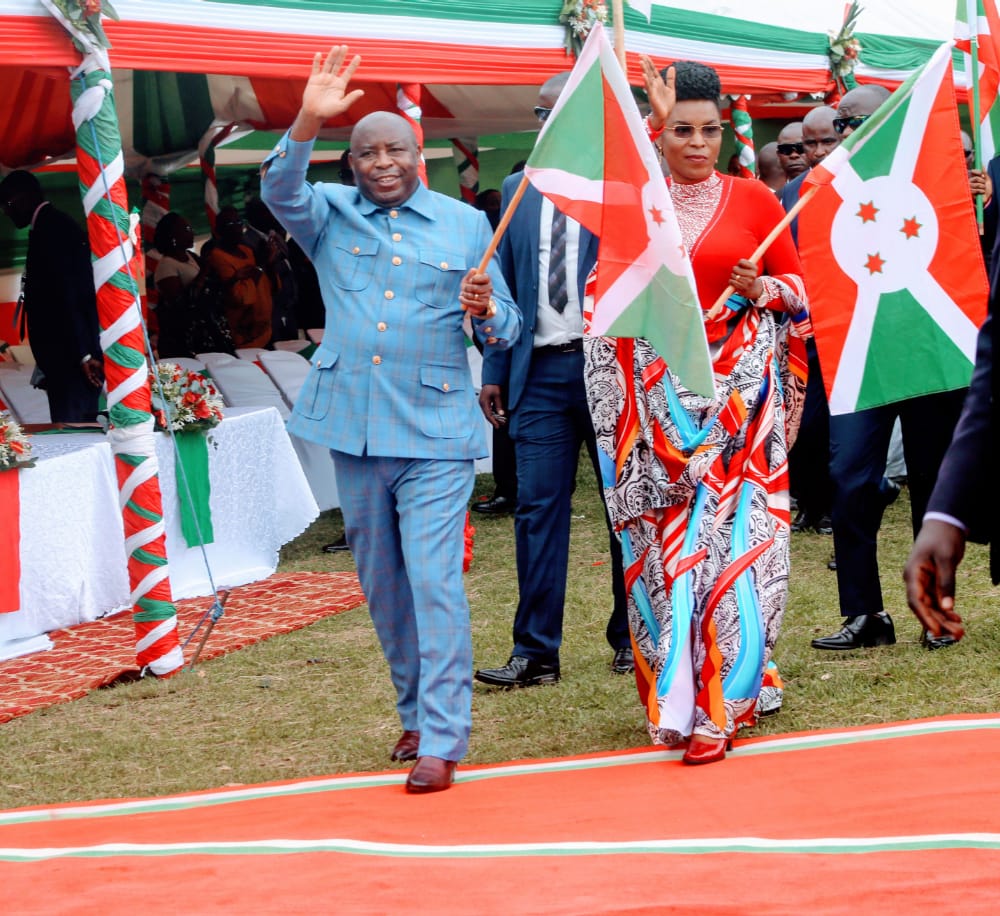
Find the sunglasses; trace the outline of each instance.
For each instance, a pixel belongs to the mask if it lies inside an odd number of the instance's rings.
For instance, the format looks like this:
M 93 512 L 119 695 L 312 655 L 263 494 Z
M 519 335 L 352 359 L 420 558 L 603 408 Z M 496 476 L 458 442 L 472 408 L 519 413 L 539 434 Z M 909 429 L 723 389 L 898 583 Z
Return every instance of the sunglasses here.
M 804 155 L 805 148 L 803 142 L 796 142 L 794 143 L 782 143 L 777 145 L 777 150 L 778 154 L 788 156 L 795 154 Z
M 544 123 L 550 115 L 553 109 L 540 106 L 536 106 L 534 109 L 534 114 L 540 122 Z
M 721 137 L 723 130 L 723 125 L 719 124 L 711 124 L 698 127 L 693 125 L 685 124 L 678 125 L 664 128 L 666 130 L 672 132 L 677 139 L 689 139 L 693 137 L 696 131 L 706 140 L 713 140 Z
M 871 116 L 867 115 L 849 117 L 834 118 L 832 122 L 834 131 L 838 134 L 843 134 L 847 129 L 856 130 Z

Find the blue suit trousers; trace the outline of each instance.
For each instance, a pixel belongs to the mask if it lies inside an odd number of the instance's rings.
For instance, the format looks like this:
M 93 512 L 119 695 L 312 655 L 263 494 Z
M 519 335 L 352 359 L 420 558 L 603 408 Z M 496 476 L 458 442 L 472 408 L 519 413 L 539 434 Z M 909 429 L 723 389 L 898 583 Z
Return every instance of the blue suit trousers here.
M 463 583 L 464 522 L 474 483 L 473 460 L 414 459 L 349 455 L 332 450 L 346 534 L 397 695 L 397 706 L 403 729 L 420 731 L 419 753 L 457 762 L 466 754 L 471 726 L 472 660 L 469 610 Z
M 517 465 L 518 494 L 515 521 L 516 554 L 520 597 L 513 626 L 514 654 L 547 663 L 558 664 L 566 590 L 572 499 L 581 444 L 586 444 L 599 482 L 602 478 L 599 470 L 596 440 L 588 408 L 583 373 L 583 353 L 534 352 L 525 388 L 511 419 L 511 436 L 514 441 Z M 630 646 L 620 541 L 608 521 L 612 566 L 614 608 L 605 633 L 610 645 L 616 649 Z

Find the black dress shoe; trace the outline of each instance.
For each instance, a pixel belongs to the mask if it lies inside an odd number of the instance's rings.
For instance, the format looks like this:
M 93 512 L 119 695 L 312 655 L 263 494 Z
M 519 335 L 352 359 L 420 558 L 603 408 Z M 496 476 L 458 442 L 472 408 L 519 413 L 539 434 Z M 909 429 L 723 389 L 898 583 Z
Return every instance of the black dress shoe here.
M 624 647 L 616 650 L 613 659 L 611 667 L 612 672 L 616 674 L 625 674 L 632 673 L 635 669 L 633 651 L 630 647 Z
M 420 733 L 416 730 L 404 730 L 401 736 L 394 747 L 391 756 L 391 761 L 403 761 L 416 760 L 418 756 Z
M 876 614 L 861 615 L 848 618 L 842 629 L 836 633 L 829 636 L 812 640 L 811 644 L 813 648 L 824 650 L 847 650 L 880 646 L 893 645 L 896 641 L 893 622 L 889 614 L 883 612 Z
M 800 508 L 797 513 L 791 525 L 791 531 L 798 533 L 808 530 L 811 526 L 811 522 L 809 514 L 804 508 Z
M 560 678 L 559 666 L 540 662 L 521 656 L 512 655 L 505 666 L 498 668 L 477 670 L 474 675 L 475 679 L 487 685 L 507 688 L 532 686 L 556 683 Z
M 515 505 L 515 500 L 502 496 L 495 496 L 494 498 L 473 503 L 470 509 L 480 514 L 497 516 L 509 514 L 514 511 Z
M 823 535 L 831 535 L 833 532 L 832 525 L 832 521 L 829 515 L 822 515 L 816 522 L 814 526 L 816 533 Z
M 828 562 L 827 568 L 832 571 L 837 571 L 837 562 L 835 554 Z
M 949 635 L 943 635 L 936 637 L 931 635 L 928 631 L 924 630 L 922 634 L 921 641 L 922 645 L 927 649 L 931 651 L 950 647 L 956 645 L 958 640 Z
M 325 553 L 333 553 L 350 550 L 346 540 L 346 534 L 342 534 L 338 539 L 333 542 L 327 544 L 322 547 L 322 551 Z
M 430 756 L 420 756 L 407 779 L 405 788 L 408 793 L 428 793 L 442 791 L 450 788 L 454 780 L 456 762 Z

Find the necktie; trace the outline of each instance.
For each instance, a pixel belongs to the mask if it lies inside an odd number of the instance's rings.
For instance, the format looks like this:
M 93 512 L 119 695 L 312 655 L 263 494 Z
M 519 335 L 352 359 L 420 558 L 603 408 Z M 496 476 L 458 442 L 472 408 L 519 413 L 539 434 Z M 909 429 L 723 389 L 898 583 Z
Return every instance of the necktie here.
M 550 240 L 549 276 L 548 283 L 549 304 L 559 313 L 563 313 L 568 301 L 566 267 L 566 216 L 559 209 L 554 208 Z

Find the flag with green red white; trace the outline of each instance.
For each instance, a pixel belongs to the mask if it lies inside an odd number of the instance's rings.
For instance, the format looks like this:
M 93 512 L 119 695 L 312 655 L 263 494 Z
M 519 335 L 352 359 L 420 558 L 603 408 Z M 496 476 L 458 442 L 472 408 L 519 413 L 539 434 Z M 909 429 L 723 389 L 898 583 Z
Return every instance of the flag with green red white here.
M 1000 149 L 1000 115 L 994 105 L 1000 88 L 1000 11 L 997 7 L 997 0 L 956 0 L 955 47 L 961 56 L 954 60 L 956 81 L 970 90 L 970 113 L 972 109 L 971 96 L 974 85 L 978 81 L 980 122 L 980 132 L 978 152 L 982 163 L 987 163 Z M 978 71 L 973 72 L 972 52 L 975 44 Z
M 639 337 L 647 339 L 686 388 L 712 398 L 715 393 L 712 367 L 690 259 L 685 249 L 665 179 L 628 84 L 600 23 L 593 28 L 572 72 L 529 157 L 524 171 L 530 182 L 558 208 L 600 238 L 593 309 L 587 331 L 590 336 Z
M 799 216 L 799 242 L 810 298 L 813 327 L 832 414 L 855 412 L 921 395 L 966 387 L 971 377 L 978 328 L 985 318 L 988 288 L 964 158 L 952 76 L 950 46 L 945 44 L 830 155 L 811 170 L 805 182 L 820 188 Z

